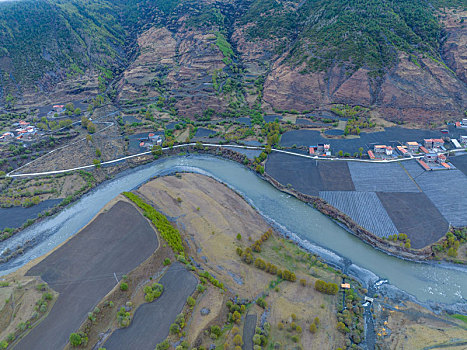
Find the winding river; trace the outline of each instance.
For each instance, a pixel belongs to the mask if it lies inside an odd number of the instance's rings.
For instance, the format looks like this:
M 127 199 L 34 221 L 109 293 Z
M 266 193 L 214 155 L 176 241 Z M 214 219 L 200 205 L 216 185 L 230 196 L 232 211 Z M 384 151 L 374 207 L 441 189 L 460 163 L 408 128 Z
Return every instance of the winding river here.
M 34 246 L 23 254 L 6 263 L 0 264 L 0 276 L 9 273 L 19 268 L 31 260 L 48 252 L 85 226 L 103 207 L 109 201 L 123 191 L 130 191 L 154 176 L 176 171 L 194 171 L 212 176 L 223 182 L 241 194 L 268 219 L 311 251 L 319 254 L 328 262 L 345 268 L 346 273 L 355 276 L 368 286 L 373 286 L 377 281 L 388 280 L 391 285 L 417 298 L 420 302 L 465 303 L 467 296 L 467 268 L 435 263 L 416 263 L 399 259 L 385 254 L 362 242 L 337 224 L 308 205 L 279 191 L 240 164 L 211 156 L 186 156 L 163 159 L 144 166 L 128 170 L 111 180 L 99 186 L 94 190 L 57 215 L 32 226 L 0 244 L 0 253 L 8 248 L 13 248 L 29 240 L 34 240 Z

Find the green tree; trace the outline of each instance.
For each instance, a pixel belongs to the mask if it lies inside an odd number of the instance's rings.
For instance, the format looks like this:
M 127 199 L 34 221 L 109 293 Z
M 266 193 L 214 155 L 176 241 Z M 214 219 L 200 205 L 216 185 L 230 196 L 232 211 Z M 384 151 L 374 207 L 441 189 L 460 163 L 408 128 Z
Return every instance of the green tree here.
M 81 345 L 82 341 L 82 339 L 80 335 L 76 333 L 71 333 L 69 337 L 70 344 L 73 346 L 77 346 Z

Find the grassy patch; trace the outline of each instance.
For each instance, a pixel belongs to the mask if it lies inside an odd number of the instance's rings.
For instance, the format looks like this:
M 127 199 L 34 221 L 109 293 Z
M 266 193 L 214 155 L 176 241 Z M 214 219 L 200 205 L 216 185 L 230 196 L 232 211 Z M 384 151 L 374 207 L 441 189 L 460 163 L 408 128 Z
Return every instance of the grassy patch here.
M 184 253 L 184 249 L 179 231 L 171 225 L 167 218 L 156 210 L 151 206 L 143 201 L 140 197 L 130 192 L 123 192 L 122 194 L 132 201 L 139 207 L 143 210 L 145 216 L 151 220 L 161 235 L 167 242 L 174 252 L 179 253 Z

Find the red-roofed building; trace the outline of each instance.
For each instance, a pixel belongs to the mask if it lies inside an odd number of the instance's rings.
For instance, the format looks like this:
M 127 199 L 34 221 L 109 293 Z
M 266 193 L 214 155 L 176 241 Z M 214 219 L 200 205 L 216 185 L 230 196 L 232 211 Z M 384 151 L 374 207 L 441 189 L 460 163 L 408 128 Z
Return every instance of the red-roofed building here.
M 438 148 L 443 146 L 444 145 L 444 141 L 441 139 L 435 139 L 431 140 L 433 141 L 433 148 Z
M 314 155 L 315 151 L 314 147 L 310 146 L 309 149 L 309 153 L 310 155 Z
M 430 152 L 426 149 L 428 148 L 426 148 L 422 146 L 421 145 L 420 149 L 422 152 L 426 154 Z
M 374 153 L 370 150 L 369 149 L 368 154 L 371 160 L 372 158 L 372 160 L 376 158 L 375 157 Z
M 443 162 L 440 164 L 447 169 L 450 169 L 450 167 L 447 163 Z
M 418 160 L 418 162 L 422 167 L 423 168 L 425 169 L 423 170 L 429 171 L 432 169 L 422 160 Z

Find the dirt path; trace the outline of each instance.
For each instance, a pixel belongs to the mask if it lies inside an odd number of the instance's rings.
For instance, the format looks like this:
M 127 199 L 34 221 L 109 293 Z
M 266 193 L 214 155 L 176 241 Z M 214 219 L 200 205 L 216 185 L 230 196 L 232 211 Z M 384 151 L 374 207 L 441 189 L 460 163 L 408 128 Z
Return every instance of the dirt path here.
M 114 273 L 119 276 L 129 272 L 140 264 L 153 253 L 158 246 L 158 240 L 153 228 L 145 218 L 130 203 L 119 201 L 111 209 L 102 213 L 91 223 L 64 245 L 28 271 L 27 275 L 39 276 L 60 294 L 48 317 L 36 327 L 17 345 L 14 349 L 62 349 L 68 341 L 70 333 L 76 331 L 85 319 L 87 314 L 116 284 Z
M 137 343 L 137 350 L 152 350 L 168 336 L 171 323 L 173 323 L 176 317 L 182 310 L 188 296 L 194 292 L 198 281 L 192 273 L 186 270 L 184 266 L 178 263 L 174 263 L 159 281 L 164 287 L 164 291 L 161 297 L 152 303 L 146 303 L 139 307 L 136 311 L 131 325 L 127 328 L 116 330 L 109 338 L 103 346 L 108 350 L 119 349 L 134 349 Z

